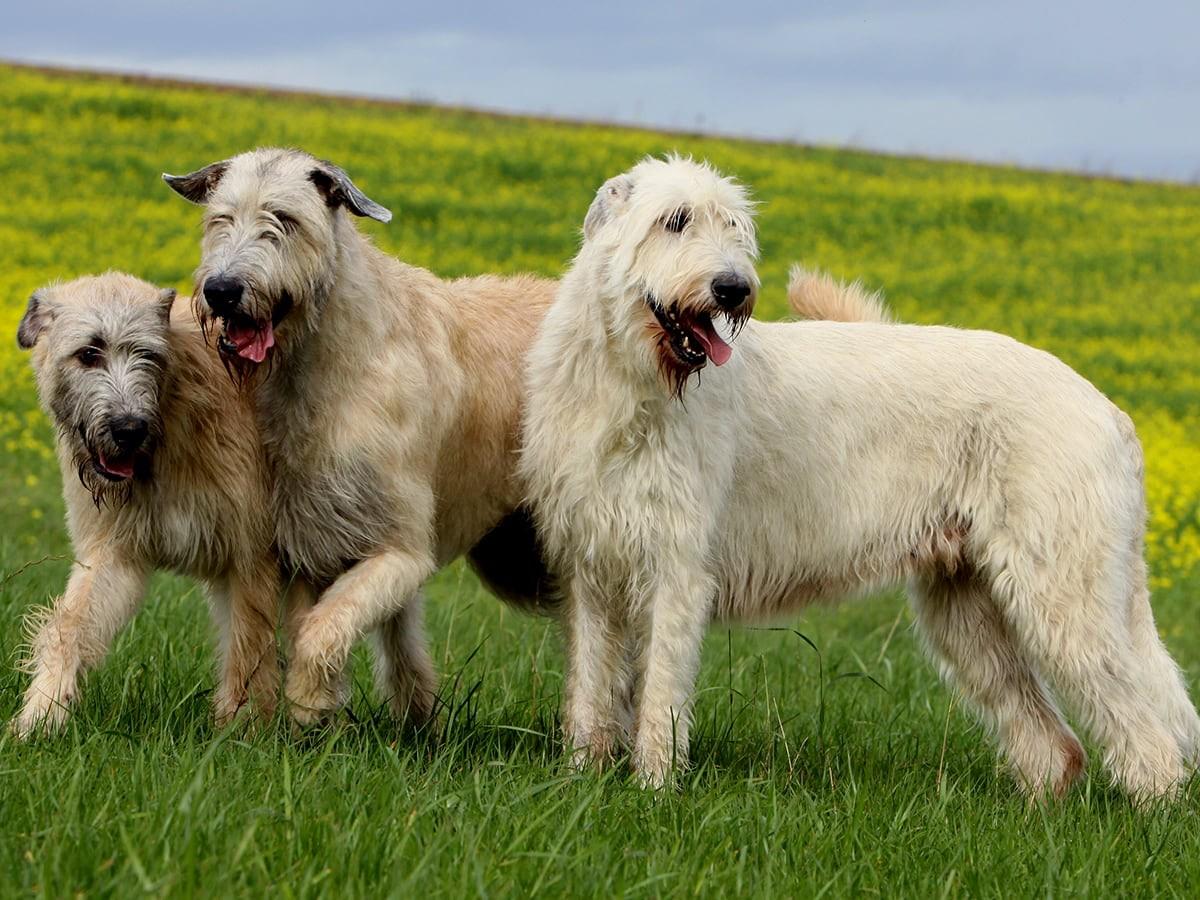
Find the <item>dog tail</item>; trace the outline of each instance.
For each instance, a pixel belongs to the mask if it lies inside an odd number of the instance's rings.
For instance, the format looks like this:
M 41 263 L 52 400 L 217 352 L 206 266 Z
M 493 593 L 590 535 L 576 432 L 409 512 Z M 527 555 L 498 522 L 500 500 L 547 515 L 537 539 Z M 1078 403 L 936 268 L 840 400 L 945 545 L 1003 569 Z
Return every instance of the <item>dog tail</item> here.
M 838 282 L 826 273 L 816 270 L 808 270 L 799 264 L 792 266 L 787 293 L 789 304 L 795 313 L 807 319 L 843 322 L 861 322 L 890 323 L 894 320 L 886 307 L 881 292 L 870 292 L 858 281 L 848 284 Z

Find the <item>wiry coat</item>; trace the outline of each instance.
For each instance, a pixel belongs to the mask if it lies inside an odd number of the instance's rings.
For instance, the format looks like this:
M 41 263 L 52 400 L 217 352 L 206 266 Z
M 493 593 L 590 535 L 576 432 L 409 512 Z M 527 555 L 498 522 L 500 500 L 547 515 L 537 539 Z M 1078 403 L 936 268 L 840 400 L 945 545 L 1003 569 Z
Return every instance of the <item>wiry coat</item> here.
M 646 354 L 648 320 L 646 271 L 672 265 L 635 256 L 621 269 L 621 246 L 658 225 L 620 205 L 583 244 L 531 353 L 526 433 L 522 464 L 542 535 L 566 588 L 571 667 L 567 690 L 569 737 L 585 756 L 607 754 L 630 714 L 635 766 L 649 783 L 661 783 L 686 756 L 689 706 L 703 628 L 710 619 L 744 621 L 795 612 L 810 603 L 909 579 L 919 629 L 940 663 L 993 727 L 1024 788 L 1061 793 L 1082 768 L 1083 752 L 1042 679 L 1054 684 L 1094 733 L 1114 774 L 1137 797 L 1171 791 L 1200 751 L 1200 722 L 1151 619 L 1142 549 L 1145 516 L 1141 451 L 1130 419 L 1086 381 L 1051 355 L 990 332 L 872 323 L 746 323 L 725 366 L 692 378 L 678 400 Z M 627 190 L 653 199 L 683 160 L 634 168 Z M 880 308 L 852 291 L 836 291 L 824 308 L 844 318 L 878 319 Z M 793 299 L 812 310 L 832 285 L 808 282 L 799 274 Z M 727 240 L 698 231 L 677 245 Z
M 380 688 L 398 714 L 423 719 L 432 707 L 435 683 L 422 632 L 419 588 L 436 569 L 472 548 L 515 509 L 523 493 L 514 476 L 522 408 L 524 355 L 554 291 L 554 282 L 529 276 L 445 280 L 382 253 L 357 229 L 350 215 L 391 218 L 336 167 L 298 151 L 264 148 L 168 181 L 185 196 L 206 206 L 206 231 L 197 281 L 198 314 L 216 326 L 228 360 L 244 374 L 253 392 L 275 483 L 273 504 L 277 542 L 285 562 L 325 590 L 300 625 L 286 690 L 294 716 L 305 722 L 320 718 L 346 699 L 342 672 L 355 639 L 375 628 Z M 199 298 L 216 283 L 238 285 L 239 302 L 216 309 Z M 491 545 L 487 562 L 516 565 L 504 552 L 514 545 L 502 540 Z M 526 555 L 533 555 L 531 530 L 518 525 L 503 534 L 524 540 Z M 247 359 L 269 345 L 270 355 L 262 365 Z
M 216 355 L 205 344 L 187 302 L 128 275 L 111 273 L 37 291 L 22 324 L 22 343 L 31 346 L 41 400 L 58 429 L 57 451 L 75 560 L 66 593 L 36 619 L 28 667 L 33 677 L 14 727 L 21 734 L 62 724 L 78 691 L 78 676 L 101 661 L 113 639 L 138 609 L 149 574 L 160 568 L 200 579 L 207 585 L 221 643 L 221 674 L 213 702 L 216 719 L 222 725 L 252 698 L 264 716 L 274 708 L 279 682 L 274 635 L 279 591 L 278 567 L 273 551 L 266 466 L 251 407 L 230 383 Z M 129 481 L 110 483 L 92 464 L 97 445 L 103 446 L 105 421 L 119 413 L 135 413 L 153 420 L 152 439 Z M 80 347 L 102 346 L 105 358 L 93 368 L 83 367 L 76 357 Z

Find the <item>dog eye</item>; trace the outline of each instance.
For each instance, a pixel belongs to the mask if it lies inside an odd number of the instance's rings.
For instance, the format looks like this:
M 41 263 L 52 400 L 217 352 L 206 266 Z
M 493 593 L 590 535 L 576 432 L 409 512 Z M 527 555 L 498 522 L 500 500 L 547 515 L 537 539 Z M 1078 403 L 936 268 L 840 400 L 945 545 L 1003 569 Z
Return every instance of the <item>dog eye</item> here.
M 692 215 L 690 210 L 686 208 L 680 208 L 664 220 L 663 224 L 666 230 L 672 233 L 681 233 L 691 221 Z
M 280 212 L 273 213 L 282 230 L 288 234 L 294 234 L 299 228 L 299 224 L 297 220 L 286 213 Z
M 93 368 L 99 365 L 102 361 L 102 354 L 100 350 L 91 346 L 86 346 L 76 351 L 74 355 L 76 360 L 85 368 Z

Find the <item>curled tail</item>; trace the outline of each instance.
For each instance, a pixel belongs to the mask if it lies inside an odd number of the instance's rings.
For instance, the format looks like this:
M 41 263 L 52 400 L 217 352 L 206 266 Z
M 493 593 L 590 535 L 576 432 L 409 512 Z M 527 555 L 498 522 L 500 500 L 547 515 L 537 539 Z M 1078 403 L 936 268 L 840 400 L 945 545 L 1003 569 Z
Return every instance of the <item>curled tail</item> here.
M 844 322 L 861 322 L 890 323 L 894 320 L 886 307 L 881 292 L 870 292 L 858 281 L 848 284 L 840 283 L 824 272 L 814 270 L 810 271 L 797 264 L 792 267 L 787 292 L 789 303 L 795 313 L 807 319 Z

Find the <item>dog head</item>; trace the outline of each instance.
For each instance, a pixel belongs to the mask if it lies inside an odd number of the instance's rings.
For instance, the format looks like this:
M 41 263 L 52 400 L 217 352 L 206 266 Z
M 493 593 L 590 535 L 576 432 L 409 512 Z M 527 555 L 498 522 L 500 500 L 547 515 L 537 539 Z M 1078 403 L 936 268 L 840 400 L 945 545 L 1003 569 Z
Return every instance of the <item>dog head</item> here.
M 40 289 L 32 295 L 18 329 L 18 345 L 31 350 L 41 402 L 56 424 L 60 443 L 70 450 L 82 482 L 98 503 L 109 497 L 125 498 L 133 481 L 149 477 L 152 454 L 162 435 L 161 401 L 169 360 L 169 318 L 176 291 L 161 289 L 128 275 L 110 272 Z
M 716 367 L 727 363 L 733 352 L 730 342 L 753 311 L 759 283 L 754 264 L 757 253 L 752 205 L 743 187 L 706 164 L 678 157 L 645 160 L 626 173 L 609 180 L 600 188 L 584 222 L 584 242 L 577 263 L 603 300 L 598 314 L 606 317 L 606 330 L 631 342 L 627 349 L 655 367 L 675 394 L 681 393 L 689 377 L 711 361 Z
M 244 374 L 265 360 L 275 347 L 286 345 L 289 330 L 315 330 L 323 305 L 333 286 L 341 239 L 353 225 L 346 214 L 389 222 L 392 213 L 365 195 L 341 168 L 297 150 L 263 148 L 212 164 L 185 176 L 163 175 L 167 184 L 181 196 L 205 207 L 201 262 L 195 273 L 194 307 L 197 318 L 206 331 L 214 321 L 219 323 L 218 347 L 225 362 Z

